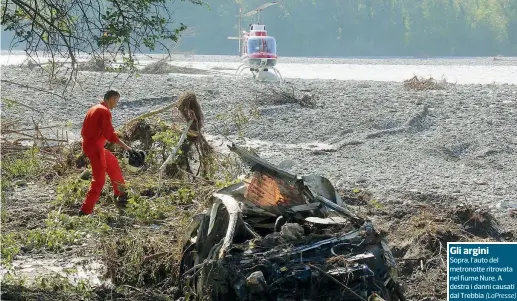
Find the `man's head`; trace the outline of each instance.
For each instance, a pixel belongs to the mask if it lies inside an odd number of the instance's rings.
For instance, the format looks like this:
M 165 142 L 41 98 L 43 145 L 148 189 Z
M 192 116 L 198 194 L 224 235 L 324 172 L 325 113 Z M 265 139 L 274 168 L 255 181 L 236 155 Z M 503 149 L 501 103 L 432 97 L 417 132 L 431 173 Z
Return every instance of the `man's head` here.
M 110 90 L 106 92 L 104 96 L 104 101 L 107 105 L 110 110 L 116 107 L 117 104 L 120 98 L 120 94 L 118 91 L 114 90 Z

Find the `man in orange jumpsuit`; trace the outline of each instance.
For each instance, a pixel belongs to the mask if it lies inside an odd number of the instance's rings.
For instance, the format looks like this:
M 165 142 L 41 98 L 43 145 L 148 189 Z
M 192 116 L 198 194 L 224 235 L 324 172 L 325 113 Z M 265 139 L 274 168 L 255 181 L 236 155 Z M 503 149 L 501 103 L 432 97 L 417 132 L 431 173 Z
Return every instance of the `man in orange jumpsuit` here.
M 98 200 L 106 180 L 106 172 L 109 177 L 114 190 L 115 197 L 121 201 L 122 196 L 119 186 L 125 183 L 117 158 L 111 152 L 104 148 L 106 140 L 120 145 L 129 152 L 132 149 L 119 139 L 112 125 L 112 119 L 111 110 L 115 108 L 120 98 L 120 93 L 114 90 L 110 90 L 105 93 L 103 101 L 89 109 L 84 120 L 81 134 L 83 139 L 82 144 L 83 151 L 90 161 L 92 169 L 92 181 L 89 190 L 80 210 L 79 215 L 87 215 L 92 213 L 94 206 Z

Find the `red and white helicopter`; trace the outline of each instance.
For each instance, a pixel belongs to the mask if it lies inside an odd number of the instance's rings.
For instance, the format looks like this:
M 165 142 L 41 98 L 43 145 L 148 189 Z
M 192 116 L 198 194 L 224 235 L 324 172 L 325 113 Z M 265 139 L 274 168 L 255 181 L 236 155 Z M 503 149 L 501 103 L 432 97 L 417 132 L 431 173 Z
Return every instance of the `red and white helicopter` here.
M 242 15 L 242 7 L 239 11 L 239 37 L 228 37 L 228 39 L 237 40 L 239 41 L 239 55 L 244 62 L 244 63 L 240 65 L 236 71 L 236 75 L 240 75 L 245 69 L 249 68 L 255 79 L 265 76 L 269 69 L 273 70 L 276 76 L 282 80 L 281 74 L 275 67 L 277 62 L 276 45 L 276 41 L 274 37 L 267 35 L 266 26 L 261 24 L 260 13 L 267 7 L 278 4 L 276 1 L 272 1 L 261 6 L 243 15 Z M 242 16 L 246 17 L 252 17 L 249 27 L 249 32 L 243 31 L 241 30 L 242 20 Z M 257 16 L 257 20 L 252 20 L 255 15 Z

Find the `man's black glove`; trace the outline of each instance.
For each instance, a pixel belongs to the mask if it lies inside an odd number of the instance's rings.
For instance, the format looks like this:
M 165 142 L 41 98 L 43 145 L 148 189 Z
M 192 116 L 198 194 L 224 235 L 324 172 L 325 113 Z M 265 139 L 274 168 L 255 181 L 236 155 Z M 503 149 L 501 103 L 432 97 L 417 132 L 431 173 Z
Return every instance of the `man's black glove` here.
M 141 150 L 134 149 L 132 148 L 129 152 L 129 158 L 130 164 L 136 166 L 140 166 L 144 164 L 145 162 L 145 152 Z

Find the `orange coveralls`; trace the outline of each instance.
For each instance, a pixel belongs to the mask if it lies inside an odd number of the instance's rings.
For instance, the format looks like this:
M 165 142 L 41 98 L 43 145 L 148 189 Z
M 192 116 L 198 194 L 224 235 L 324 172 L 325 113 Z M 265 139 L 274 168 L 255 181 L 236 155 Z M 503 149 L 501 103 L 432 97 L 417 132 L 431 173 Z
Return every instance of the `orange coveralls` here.
M 113 187 L 115 196 L 119 196 L 120 192 L 118 188 L 118 184 L 124 184 L 124 179 L 117 159 L 111 152 L 104 148 L 106 141 L 116 143 L 120 141 L 112 125 L 112 115 L 104 101 L 88 109 L 84 120 L 81 134 L 83 139 L 82 144 L 82 148 L 85 154 L 89 158 L 92 169 L 92 181 L 85 200 L 82 205 L 81 211 L 86 214 L 91 214 L 95 205 L 99 198 L 106 179 L 105 173 L 107 172 Z

